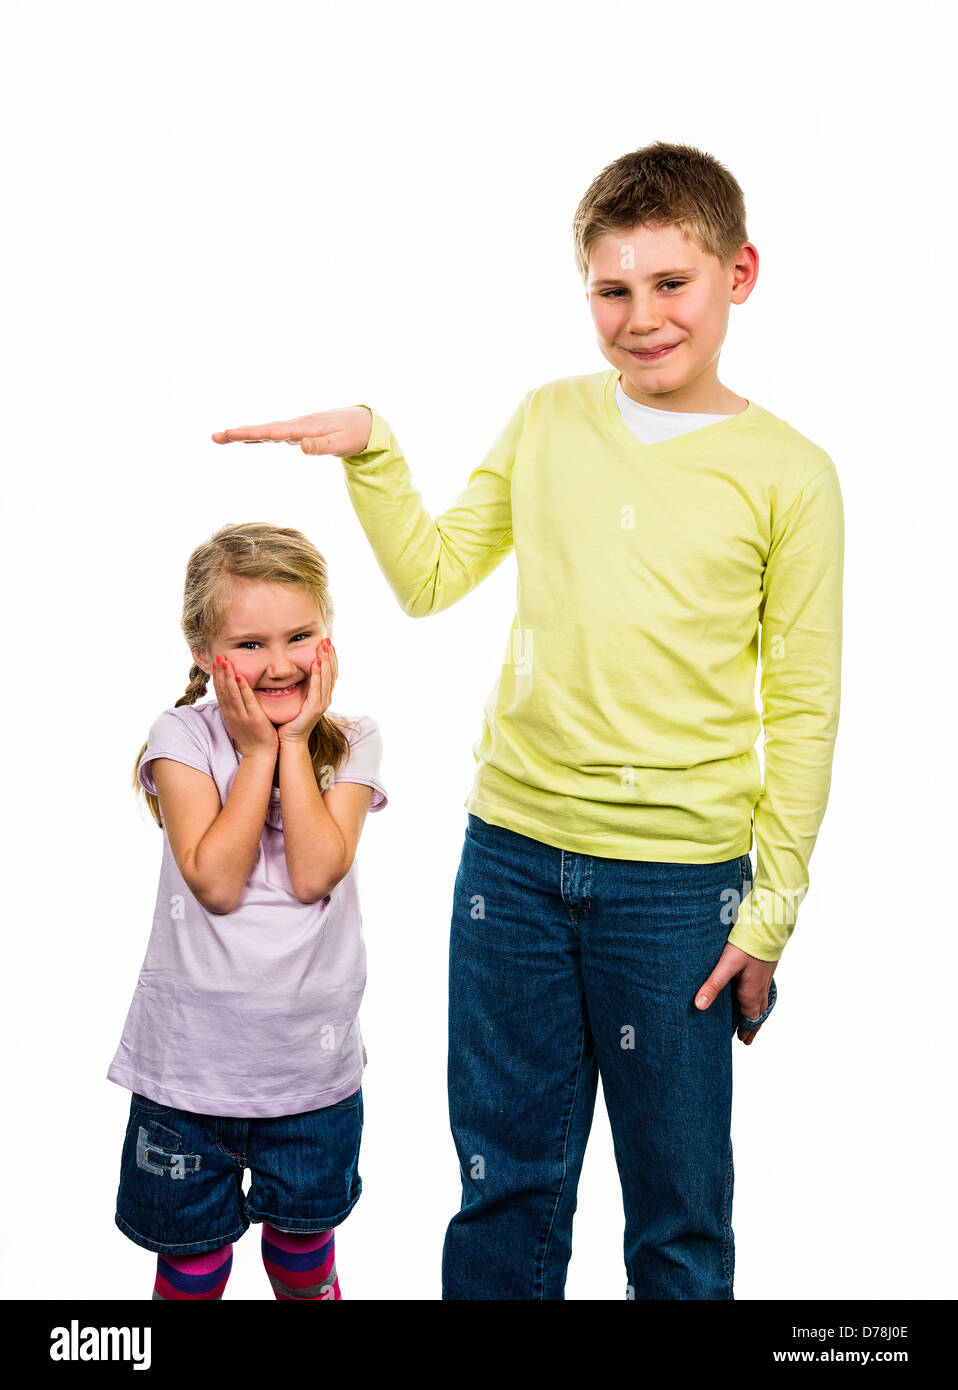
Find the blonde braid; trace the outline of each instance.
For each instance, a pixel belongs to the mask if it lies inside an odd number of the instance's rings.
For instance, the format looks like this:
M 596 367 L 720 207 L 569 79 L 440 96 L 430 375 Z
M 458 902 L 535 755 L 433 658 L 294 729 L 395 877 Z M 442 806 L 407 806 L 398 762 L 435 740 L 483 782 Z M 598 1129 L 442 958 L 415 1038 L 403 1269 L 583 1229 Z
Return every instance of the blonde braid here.
M 191 668 L 189 681 L 184 694 L 175 703 L 175 708 L 185 704 L 195 704 L 197 700 L 207 692 L 209 675 L 194 663 Z

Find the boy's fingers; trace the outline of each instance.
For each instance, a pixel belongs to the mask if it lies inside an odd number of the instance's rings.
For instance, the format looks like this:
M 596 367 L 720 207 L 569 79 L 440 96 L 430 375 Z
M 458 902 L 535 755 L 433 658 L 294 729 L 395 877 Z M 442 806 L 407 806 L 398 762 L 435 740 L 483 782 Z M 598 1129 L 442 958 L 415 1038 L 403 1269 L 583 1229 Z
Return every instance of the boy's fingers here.
M 698 991 L 695 998 L 696 1007 L 700 1009 L 708 1008 L 714 1001 L 740 968 L 736 962 L 723 957 Z
M 286 420 L 256 425 L 232 428 L 214 433 L 211 437 L 213 441 L 218 443 L 245 442 L 283 441 L 295 435 L 297 439 L 302 437 L 303 431 L 301 426 L 297 434 L 296 421 Z
M 320 454 L 334 452 L 332 434 L 327 434 L 307 436 L 301 440 L 301 447 L 304 453 L 311 454 Z

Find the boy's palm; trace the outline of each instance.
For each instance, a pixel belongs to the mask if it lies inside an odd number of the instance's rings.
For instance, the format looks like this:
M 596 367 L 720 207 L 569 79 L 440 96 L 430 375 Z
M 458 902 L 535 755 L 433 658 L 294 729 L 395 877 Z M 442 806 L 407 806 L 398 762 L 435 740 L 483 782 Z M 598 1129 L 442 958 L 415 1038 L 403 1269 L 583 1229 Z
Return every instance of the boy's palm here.
M 213 433 L 212 441 L 219 444 L 235 442 L 251 443 L 274 442 L 299 443 L 304 453 L 312 454 L 329 454 L 341 457 L 346 457 L 362 452 L 367 446 L 372 426 L 372 411 L 366 406 L 352 406 L 269 423 L 233 428 Z

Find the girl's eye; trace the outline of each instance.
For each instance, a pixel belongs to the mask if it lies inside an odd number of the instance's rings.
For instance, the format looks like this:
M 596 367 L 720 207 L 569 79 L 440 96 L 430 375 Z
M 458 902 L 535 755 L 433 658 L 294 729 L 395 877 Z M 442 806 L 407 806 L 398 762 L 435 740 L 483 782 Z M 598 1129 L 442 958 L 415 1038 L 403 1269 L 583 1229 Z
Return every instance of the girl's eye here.
M 253 639 L 238 643 L 239 648 L 248 649 L 262 645 Z M 307 632 L 303 632 L 295 635 L 290 641 L 297 641 L 300 639 L 308 640 L 311 634 Z

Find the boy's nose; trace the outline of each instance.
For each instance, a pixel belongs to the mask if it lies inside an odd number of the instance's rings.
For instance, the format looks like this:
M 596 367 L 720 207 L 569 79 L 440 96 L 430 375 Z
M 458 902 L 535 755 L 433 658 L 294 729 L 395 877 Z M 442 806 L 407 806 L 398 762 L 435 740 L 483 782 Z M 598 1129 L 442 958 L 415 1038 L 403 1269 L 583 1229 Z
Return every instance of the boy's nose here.
M 648 310 L 641 308 L 637 301 L 629 320 L 629 328 L 632 332 L 648 334 L 658 330 L 661 326 L 663 321 L 661 315 L 652 311 L 651 306 Z

